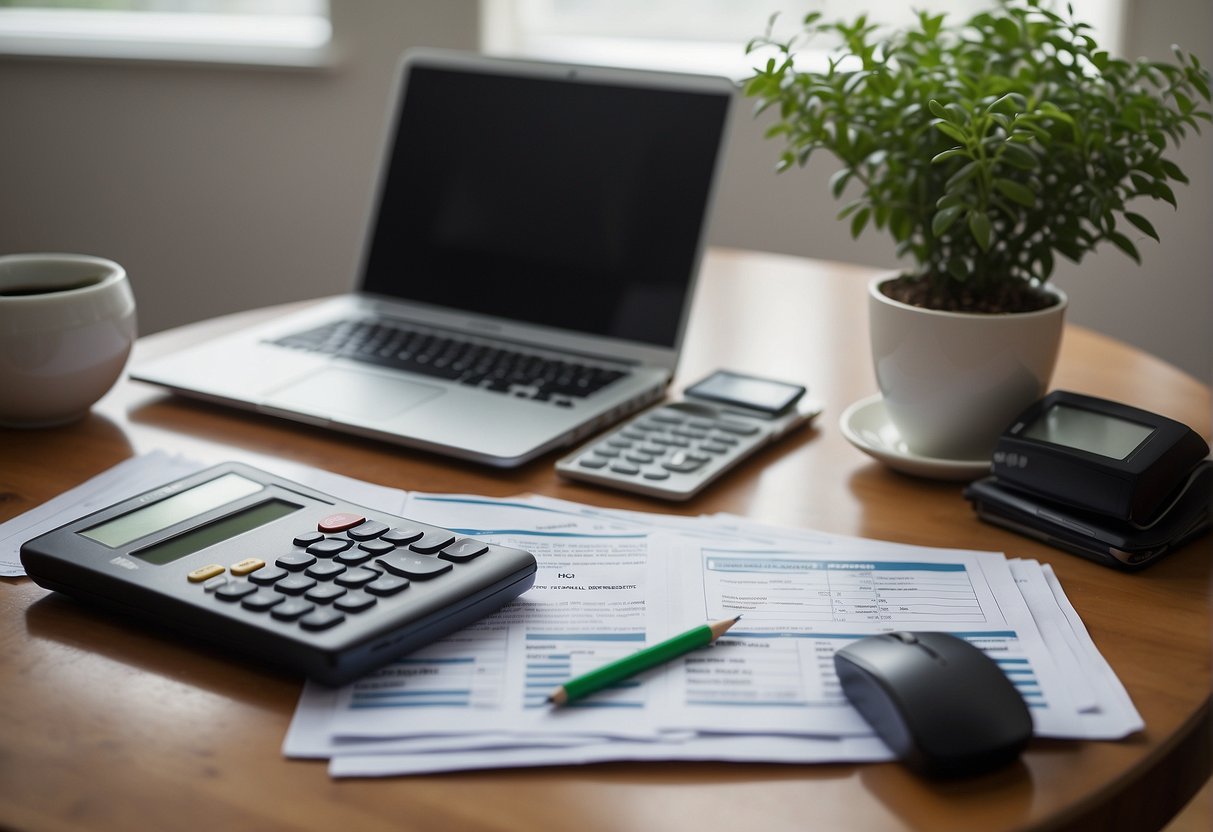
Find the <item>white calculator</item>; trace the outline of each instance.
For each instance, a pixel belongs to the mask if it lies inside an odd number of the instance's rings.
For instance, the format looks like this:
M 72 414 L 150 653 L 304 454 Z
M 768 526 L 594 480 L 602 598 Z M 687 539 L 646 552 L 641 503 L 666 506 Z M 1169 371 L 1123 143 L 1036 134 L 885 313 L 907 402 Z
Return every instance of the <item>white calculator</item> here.
M 683 391 L 684 400 L 661 404 L 640 413 L 607 434 L 599 436 L 556 462 L 556 471 L 564 477 L 617 488 L 669 500 L 687 500 L 754 452 L 808 422 L 821 412 L 820 404 L 804 397 L 805 386 L 728 371 L 718 371 Z

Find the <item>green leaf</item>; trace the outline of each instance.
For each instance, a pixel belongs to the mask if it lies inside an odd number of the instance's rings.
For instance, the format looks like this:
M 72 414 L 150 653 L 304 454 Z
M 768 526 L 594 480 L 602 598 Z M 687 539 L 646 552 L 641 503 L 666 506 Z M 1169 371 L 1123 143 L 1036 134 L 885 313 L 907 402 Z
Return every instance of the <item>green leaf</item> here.
M 849 168 L 844 167 L 833 174 L 830 179 L 829 186 L 832 194 L 835 199 L 839 198 L 853 174 L 853 170 Z
M 1036 198 L 1034 192 L 1026 186 L 1014 180 L 1003 178 L 995 178 L 993 182 L 996 189 L 1013 201 L 1027 208 L 1034 208 L 1036 204 Z
M 949 137 L 961 143 L 962 146 L 967 145 L 969 139 L 964 132 L 953 124 L 942 120 L 938 120 L 932 123 L 935 128 Z
M 1160 162 L 1161 167 L 1168 177 L 1183 184 L 1189 184 L 1189 179 L 1176 164 L 1166 159 L 1161 159 Z
M 866 207 L 856 213 L 852 218 L 850 232 L 853 239 L 858 238 L 866 225 L 870 216 L 871 210 Z
M 1135 246 L 1129 239 L 1119 232 L 1112 232 L 1106 237 L 1115 245 L 1140 265 L 1141 263 L 1141 258 Z
M 936 212 L 932 220 L 932 234 L 937 237 L 942 235 L 948 228 L 952 226 L 958 217 L 964 212 L 965 208 L 963 205 L 953 205 Z
M 988 251 L 991 243 L 991 228 L 989 220 L 985 214 L 975 210 L 968 211 L 968 225 L 971 232 L 979 247 L 984 251 Z
M 961 148 L 951 148 L 938 154 L 931 159 L 932 164 L 937 164 L 946 160 L 960 156 L 970 157 L 971 155 L 968 150 Z
M 1138 214 L 1129 212 L 1125 212 L 1124 217 L 1132 224 L 1144 233 L 1155 240 L 1161 242 L 1159 236 L 1151 223 L 1144 217 Z
M 928 107 L 930 112 L 937 117 L 946 121 L 950 120 L 950 116 L 941 103 L 935 99 L 928 100 Z

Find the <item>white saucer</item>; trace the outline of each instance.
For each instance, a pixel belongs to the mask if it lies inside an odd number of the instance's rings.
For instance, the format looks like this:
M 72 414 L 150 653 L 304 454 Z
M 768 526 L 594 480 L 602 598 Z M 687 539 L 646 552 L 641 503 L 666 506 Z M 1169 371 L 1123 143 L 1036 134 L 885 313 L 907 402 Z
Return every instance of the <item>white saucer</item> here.
M 890 421 L 881 396 L 878 394 L 858 401 L 849 406 L 840 417 L 840 427 L 846 439 L 857 448 L 895 470 L 917 476 L 935 479 L 957 481 L 970 481 L 990 473 L 990 459 L 970 460 L 941 459 L 917 455 L 907 448 L 897 429 Z

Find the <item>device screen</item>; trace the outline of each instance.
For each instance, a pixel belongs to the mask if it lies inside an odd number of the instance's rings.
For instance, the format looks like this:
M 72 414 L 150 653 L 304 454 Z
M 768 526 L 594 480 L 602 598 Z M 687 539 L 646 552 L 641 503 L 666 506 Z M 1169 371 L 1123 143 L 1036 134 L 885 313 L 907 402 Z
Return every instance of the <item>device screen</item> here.
M 772 414 L 780 413 L 799 399 L 804 393 L 806 388 L 800 385 L 752 377 L 724 371 L 720 371 L 693 385 L 684 392 L 686 396 L 728 404 L 732 404 Z
M 1072 448 L 1123 461 L 1154 432 L 1154 428 L 1104 414 L 1056 403 L 1025 430 L 1022 436 L 1035 440 Z
M 674 346 L 694 267 L 694 260 L 729 102 L 729 93 L 682 91 L 548 78 L 508 77 L 457 69 L 415 65 L 410 71 L 367 263 L 364 289 L 375 294 L 663 346 Z
M 278 499 L 273 499 L 249 507 L 240 511 L 131 553 L 135 557 L 154 564 L 163 565 L 222 542 L 243 533 L 264 525 L 298 510 L 302 506 Z

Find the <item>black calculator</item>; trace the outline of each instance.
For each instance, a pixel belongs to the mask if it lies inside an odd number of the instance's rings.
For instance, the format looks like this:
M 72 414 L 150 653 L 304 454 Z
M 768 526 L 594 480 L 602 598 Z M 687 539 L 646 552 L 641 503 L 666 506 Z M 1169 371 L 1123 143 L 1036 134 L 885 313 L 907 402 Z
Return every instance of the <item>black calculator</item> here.
M 21 563 L 37 585 L 137 615 L 141 620 L 302 673 L 321 683 L 339 685 L 488 615 L 528 590 L 538 567 L 532 554 L 355 505 L 241 463 L 225 463 L 121 502 L 28 541 L 21 548 Z

